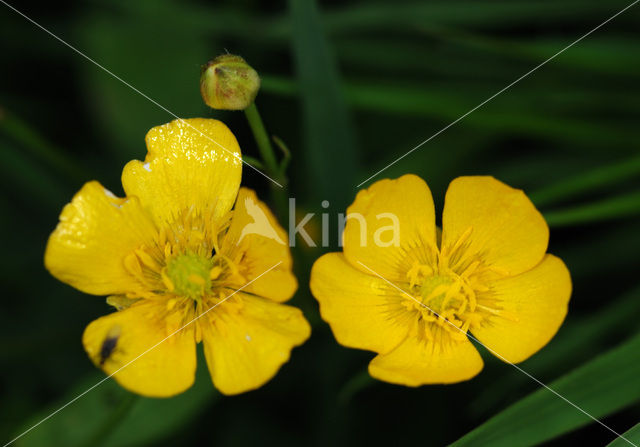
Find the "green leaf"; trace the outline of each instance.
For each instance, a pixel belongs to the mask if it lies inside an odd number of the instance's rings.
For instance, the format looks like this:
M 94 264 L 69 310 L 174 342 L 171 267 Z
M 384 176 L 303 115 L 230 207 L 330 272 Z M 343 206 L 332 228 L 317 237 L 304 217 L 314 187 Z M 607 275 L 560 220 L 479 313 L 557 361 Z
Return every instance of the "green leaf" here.
M 640 444 L 640 423 L 639 423 L 629 430 L 622 434 L 622 436 L 627 439 L 618 438 L 609 444 L 608 443 L 608 447 L 628 447 L 630 443 L 625 440 L 627 440 L 635 444 Z
M 492 103 L 490 107 L 483 108 L 461 120 L 456 126 L 469 127 L 475 131 L 492 132 L 499 134 L 533 135 L 551 140 L 580 144 L 580 150 L 584 152 L 584 145 L 600 150 L 603 145 L 626 149 L 634 137 L 633 133 L 623 127 L 593 122 L 586 126 L 584 120 L 551 115 L 549 111 L 553 109 L 554 99 L 553 92 L 530 89 L 521 91 L 515 90 Z M 412 116 L 439 120 L 442 127 L 454 121 L 497 91 L 496 86 L 487 84 L 483 87 L 449 83 L 442 85 L 431 83 L 427 86 L 413 85 L 393 85 L 359 81 L 345 83 L 346 98 L 353 107 L 359 110 L 381 113 L 385 115 Z M 266 75 L 262 77 L 262 91 L 290 97 L 303 90 L 286 78 Z M 555 99 L 559 107 L 567 103 L 584 104 L 588 99 L 589 92 L 580 93 L 579 102 L 566 97 L 566 93 L 558 92 Z M 522 103 L 528 104 L 528 110 L 519 109 Z M 436 126 L 425 138 L 440 129 Z M 305 92 L 301 94 L 312 96 L 315 92 Z M 600 98 L 594 96 L 593 101 L 601 103 Z M 512 113 L 515 108 L 520 111 L 516 114 Z M 538 102 L 542 96 L 545 103 Z M 618 105 L 625 99 L 620 98 Z
M 587 2 L 567 1 L 560 3 L 553 3 L 534 1 L 520 1 L 516 2 L 502 1 L 483 2 L 467 1 L 443 1 L 417 2 L 408 2 L 400 7 L 394 2 L 371 2 L 334 10 L 327 14 L 326 21 L 327 28 L 332 32 L 341 33 L 360 33 L 368 29 L 414 30 L 419 31 L 427 24 L 434 23 L 453 26 L 511 27 L 524 24 L 557 23 L 564 24 L 569 20 L 578 20 L 577 16 L 582 18 L 595 17 L 602 22 L 603 18 L 618 11 L 605 2 Z M 622 20 L 633 20 L 621 16 Z
M 90 374 L 75 387 L 71 389 L 56 403 L 36 414 L 19 429 L 15 435 L 18 436 L 24 433 L 14 444 L 18 447 L 31 447 L 53 445 L 63 445 L 71 447 L 80 446 L 87 442 L 95 432 L 99 431 L 103 423 L 129 394 L 112 380 L 106 381 L 55 414 L 51 414 L 103 379 L 104 375 Z
M 600 419 L 635 403 L 640 400 L 640 383 L 637 379 L 640 374 L 640 334 L 619 346 L 598 357 L 550 384 L 550 388 L 594 417 Z M 507 408 L 451 445 L 456 447 L 469 446 L 526 446 L 535 445 L 594 422 L 592 419 L 545 388 L 541 388 Z
M 154 444 L 187 427 L 205 408 L 218 400 L 221 396 L 213 387 L 203 356 L 200 357 L 198 372 L 195 385 L 185 392 L 175 397 L 168 399 L 161 399 L 141 398 L 133 407 L 126 418 L 114 429 L 105 442 L 105 447 L 130 447 Z
M 563 325 L 559 332 L 544 349 L 520 365 L 526 371 L 536 377 L 552 377 L 562 372 L 567 372 L 573 366 L 589 360 L 611 344 L 611 340 L 623 340 L 631 336 L 636 322 L 640 317 L 640 309 L 637 304 L 640 300 L 640 287 L 636 287 L 619 298 L 609 300 L 587 316 L 569 318 Z M 486 414 L 487 407 L 496 407 L 501 402 L 509 401 L 509 396 L 526 386 L 532 380 L 523 374 L 509 374 L 504 369 L 499 380 L 491 380 L 477 392 L 469 407 L 474 414 Z M 592 246 L 588 253 L 598 252 Z M 575 272 L 572 268 L 572 274 L 575 280 Z M 587 254 L 582 258 L 589 258 Z
M 16 447 L 33 447 L 57 445 L 69 447 L 99 446 L 139 446 L 152 444 L 187 426 L 191 420 L 209 404 L 215 401 L 219 396 L 214 389 L 204 362 L 200 362 L 194 386 L 185 392 L 173 398 L 161 399 L 138 397 L 132 400 L 133 395 L 121 387 L 112 379 L 107 380 L 88 392 L 16 441 Z M 16 436 L 28 429 L 102 380 L 105 376 L 98 374 L 91 374 L 55 404 L 35 416 L 16 432 Z
M 590 145 L 603 144 L 627 147 L 632 135 L 626 131 L 593 122 L 587 129 L 582 120 L 550 115 L 547 109 L 544 113 L 528 113 L 522 109 L 516 114 L 512 111 L 518 108 L 518 104 L 525 103 L 535 105 L 535 96 L 540 93 L 533 91 L 525 94 L 514 92 L 499 98 L 488 107 L 484 107 L 467 116 L 456 125 L 465 126 L 485 131 L 489 130 L 498 133 L 508 133 L 517 135 L 528 134 L 541 136 L 549 139 L 576 142 Z M 443 127 L 459 118 L 493 94 L 498 90 L 492 86 L 481 88 L 449 83 L 443 86 L 432 84 L 428 87 L 383 85 L 369 83 L 349 84 L 348 97 L 355 107 L 368 110 L 373 110 L 389 114 L 422 116 L 441 120 Z M 549 109 L 548 99 L 545 107 Z M 544 93 L 549 96 L 549 92 Z
M 353 179 L 357 166 L 357 153 L 352 125 L 335 59 L 320 24 L 320 18 L 314 1 L 302 0 L 290 0 L 289 3 L 294 32 L 293 49 L 302 103 L 305 144 L 304 154 L 306 165 L 312 167 L 306 177 L 308 190 L 318 199 L 326 199 L 339 209 L 343 209 L 351 196 L 344 191 L 355 191 Z
M 544 216 L 550 226 L 555 227 L 575 225 L 631 216 L 640 214 L 640 191 L 636 191 L 631 193 L 592 203 L 562 210 L 552 211 L 544 213 Z
M 640 157 L 634 157 L 634 158 L 597 168 L 587 172 L 583 172 L 562 181 L 533 192 L 529 196 L 537 207 L 555 203 L 564 199 L 571 198 L 587 192 L 599 189 L 610 184 L 621 182 L 626 179 L 635 177 L 640 175 Z

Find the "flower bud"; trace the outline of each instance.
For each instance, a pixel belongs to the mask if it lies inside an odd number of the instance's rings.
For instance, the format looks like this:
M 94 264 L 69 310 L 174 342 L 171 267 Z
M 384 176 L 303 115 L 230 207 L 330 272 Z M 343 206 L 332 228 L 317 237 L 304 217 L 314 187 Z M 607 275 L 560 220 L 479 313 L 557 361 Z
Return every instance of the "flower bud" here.
M 203 100 L 210 108 L 228 110 L 243 110 L 252 104 L 260 87 L 260 79 L 257 72 L 239 56 L 228 54 L 224 54 L 208 62 L 202 69 L 200 81 L 200 89 Z

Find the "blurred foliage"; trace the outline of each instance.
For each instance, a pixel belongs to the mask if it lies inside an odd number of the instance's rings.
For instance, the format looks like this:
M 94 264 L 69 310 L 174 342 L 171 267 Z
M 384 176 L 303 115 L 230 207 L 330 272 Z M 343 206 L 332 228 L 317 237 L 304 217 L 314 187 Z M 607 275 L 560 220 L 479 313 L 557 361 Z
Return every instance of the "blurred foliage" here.
M 124 162 L 145 156 L 144 135 L 149 128 L 174 118 L 157 104 L 182 117 L 209 116 L 224 120 L 236 134 L 246 155 L 257 158 L 258 152 L 242 113 L 210 111 L 201 101 L 198 90 L 199 65 L 226 50 L 242 55 L 264 78 L 257 102 L 268 130 L 282 139 L 291 150 L 290 191 L 299 212 L 328 212 L 332 230 L 337 227 L 337 216 L 356 194 L 358 184 L 629 4 L 627 1 L 565 0 L 554 2 L 520 0 L 364 2 L 290 0 L 270 3 L 246 0 L 232 2 L 94 0 L 13 5 L 144 94 L 152 102 L 0 4 L 0 46 L 4 55 L 0 78 L 0 168 L 3 254 L 0 260 L 3 300 L 0 322 L 1 413 L 0 433 L 7 442 L 102 379 L 81 349 L 80 337 L 85 324 L 110 310 L 102 299 L 86 296 L 51 278 L 41 265 L 44 246 L 61 209 L 83 182 L 95 178 L 114 191 L 121 191 L 119 177 Z M 640 397 L 638 370 L 640 168 L 638 134 L 640 105 L 639 6 L 635 6 L 385 171 L 378 179 L 414 172 L 428 181 L 440 210 L 448 182 L 459 175 L 488 174 L 526 190 L 552 225 L 550 250 L 564 259 L 572 272 L 574 292 L 567 321 L 548 346 L 520 366 L 622 434 L 639 443 Z M 194 389 L 167 401 L 133 397 L 109 379 L 22 437 L 17 445 L 34 446 L 250 445 L 353 444 L 482 445 L 605 445 L 616 437 L 512 367 L 486 355 L 486 369 L 474 380 L 456 385 L 410 389 L 373 381 L 364 372 L 371 354 L 339 347 L 321 319 L 307 286 L 309 267 L 323 250 L 301 246 L 294 251 L 301 288 L 291 303 L 301 307 L 315 328 L 311 340 L 293 351 L 292 359 L 271 382 L 259 390 L 235 397 L 221 397 L 213 388 L 202 361 Z M 243 182 L 268 200 L 271 188 L 262 176 L 245 168 Z M 337 249 L 338 234 L 331 230 L 331 250 Z M 321 225 L 318 213 L 308 227 Z M 331 202 L 326 210 L 319 205 L 324 198 Z

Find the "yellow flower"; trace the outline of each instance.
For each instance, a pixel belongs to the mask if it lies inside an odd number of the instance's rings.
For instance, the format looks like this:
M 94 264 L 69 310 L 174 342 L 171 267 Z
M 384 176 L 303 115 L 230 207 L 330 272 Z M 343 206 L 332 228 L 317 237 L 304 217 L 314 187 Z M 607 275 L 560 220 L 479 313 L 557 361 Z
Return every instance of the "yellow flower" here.
M 525 360 L 544 346 L 555 335 L 566 315 L 571 289 L 570 273 L 560 259 L 546 252 L 549 234 L 546 222 L 523 192 L 512 188 L 491 177 L 459 177 L 450 184 L 445 199 L 441 237 L 436 226 L 434 206 L 430 190 L 423 180 L 413 175 L 406 175 L 396 180 L 383 180 L 360 192 L 347 212 L 347 223 L 343 237 L 344 253 L 328 253 L 315 262 L 311 276 L 311 290 L 319 302 L 323 319 L 329 323 L 338 342 L 349 347 L 370 350 L 379 354 L 369 364 L 369 373 L 377 379 L 410 386 L 437 383 L 451 383 L 467 380 L 479 373 L 483 366 L 481 357 L 467 336 L 467 331 L 504 361 L 515 363 Z M 399 223 L 394 244 L 388 219 L 381 218 L 386 212 L 395 215 Z
M 124 167 L 122 181 L 127 198 L 119 198 L 95 181 L 87 183 L 63 210 L 57 227 L 50 237 L 45 254 L 45 266 L 55 277 L 86 293 L 97 295 L 110 295 L 107 301 L 119 310 L 89 323 L 83 335 L 83 344 L 91 360 L 108 374 L 118 371 L 114 377 L 125 388 L 146 396 L 169 396 L 182 392 L 193 384 L 196 366 L 196 343 L 203 340 L 205 356 L 214 385 L 224 394 L 234 394 L 257 388 L 266 383 L 289 358 L 291 349 L 308 339 L 310 328 L 299 309 L 281 304 L 291 298 L 297 288 L 297 282 L 291 271 L 292 262 L 286 235 L 269 210 L 250 189 L 240 188 L 241 171 L 240 150 L 234 136 L 222 122 L 208 119 L 177 120 L 151 129 L 145 138 L 149 153 L 144 162 L 133 160 Z M 269 225 L 278 237 L 267 237 L 258 232 L 242 231 L 257 219 L 262 217 L 263 225 Z

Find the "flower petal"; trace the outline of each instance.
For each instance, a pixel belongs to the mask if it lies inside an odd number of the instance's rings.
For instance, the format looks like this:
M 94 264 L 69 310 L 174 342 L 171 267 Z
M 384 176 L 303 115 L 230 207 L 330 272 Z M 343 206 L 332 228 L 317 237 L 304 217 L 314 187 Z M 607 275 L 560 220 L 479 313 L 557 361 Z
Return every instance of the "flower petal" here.
M 135 279 L 124 267 L 124 258 L 139 246 L 152 241 L 156 233 L 156 229 L 150 215 L 142 208 L 137 198 L 119 199 L 94 180 L 86 184 L 63 209 L 58 226 L 50 236 L 45 253 L 45 265 L 52 275 L 84 292 L 97 295 L 122 294 L 136 290 L 140 286 Z
M 190 387 L 194 382 L 196 366 L 195 338 L 193 328 L 189 326 L 172 335 L 179 327 L 173 328 L 157 317 L 164 310 L 164 306 L 144 301 L 135 304 L 126 309 L 99 318 L 88 325 L 83 335 L 83 344 L 91 360 L 108 374 L 115 373 L 113 377 L 124 387 L 135 393 L 152 397 L 168 397 L 182 392 Z
M 547 344 L 559 329 L 568 311 L 568 303 L 572 289 L 570 275 L 562 260 L 552 255 L 546 255 L 542 262 L 531 270 L 516 276 L 496 281 L 491 286 L 496 303 L 507 318 L 498 315 L 492 316 L 478 327 L 472 327 L 471 331 L 477 339 L 508 362 L 517 363 L 525 360 Z
M 137 160 L 129 162 L 123 170 L 122 181 L 125 193 L 139 197 L 144 206 L 150 210 L 159 223 L 170 222 L 178 215 L 193 207 L 198 210 L 213 208 L 213 217 L 218 218 L 230 210 L 233 204 L 240 184 L 241 174 L 241 158 L 240 149 L 234 135 L 221 121 L 197 118 L 195 119 L 175 120 L 167 124 L 152 128 L 146 135 L 146 141 L 148 152 L 144 163 Z
M 299 309 L 242 293 L 233 296 L 241 299 L 243 305 L 238 312 L 225 311 L 225 303 L 211 313 L 216 313 L 210 319 L 212 327 L 203 329 L 203 339 L 206 358 L 213 382 L 217 389 L 226 395 L 237 394 L 258 388 L 271 379 L 289 358 L 291 349 L 303 343 L 310 336 L 310 327 Z M 236 303 L 228 303 L 232 307 Z
M 240 188 L 230 227 L 222 243 L 221 251 L 232 260 L 242 260 L 241 264 L 246 270 L 241 271 L 246 282 L 237 284 L 237 288 L 257 277 L 257 279 L 242 290 L 251 293 L 280 302 L 286 301 L 292 297 L 297 288 L 297 281 L 292 272 L 292 260 L 287 235 L 267 206 L 257 198 L 256 194 L 253 190 L 246 188 Z M 274 265 L 278 266 L 269 271 Z
M 484 176 L 459 177 L 452 181 L 446 193 L 443 220 L 442 246 L 444 250 L 453 246 L 471 227 L 471 232 L 467 241 L 468 245 L 466 253 L 479 253 L 488 264 L 501 269 L 510 275 L 515 275 L 531 268 L 540 262 L 547 249 L 549 232 L 546 222 L 522 190 L 514 189 L 492 177 Z
M 367 189 L 359 192 L 354 202 L 347 210 L 347 221 L 343 237 L 344 253 L 349 262 L 355 267 L 365 272 L 370 273 L 367 267 L 389 280 L 406 280 L 406 274 L 416 260 L 426 265 L 430 255 L 429 246 L 436 247 L 436 231 L 434 206 L 431 193 L 426 183 L 416 175 L 405 175 L 395 180 L 385 179 L 377 182 Z
M 395 318 L 394 308 L 398 312 L 396 305 L 401 299 L 398 291 L 379 278 L 359 271 L 349 264 L 342 253 L 328 253 L 317 260 L 312 268 L 310 284 L 312 293 L 319 302 L 322 318 L 329 323 L 335 337 L 339 343 L 345 346 L 385 353 L 394 349 L 406 336 L 410 327 L 400 319 Z
M 390 353 L 376 356 L 369 364 L 369 372 L 372 377 L 388 382 L 409 386 L 418 386 L 426 384 L 443 384 L 454 383 L 470 379 L 479 373 L 483 367 L 483 362 L 481 356 L 473 345 L 468 339 L 458 340 L 453 339 L 445 330 L 440 329 L 435 338 L 435 342 L 413 336 L 408 338 Z

